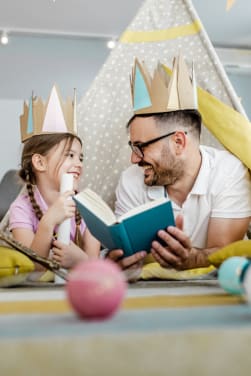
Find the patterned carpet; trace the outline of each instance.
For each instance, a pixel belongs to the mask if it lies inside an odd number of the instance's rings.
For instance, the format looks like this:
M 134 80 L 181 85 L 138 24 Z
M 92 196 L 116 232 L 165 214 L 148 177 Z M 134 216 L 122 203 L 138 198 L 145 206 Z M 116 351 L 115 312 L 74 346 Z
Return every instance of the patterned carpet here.
M 128 293 L 122 307 L 114 317 L 105 321 L 88 321 L 80 320 L 71 309 L 65 298 L 64 287 L 44 286 L 28 286 L 20 288 L 2 289 L 0 296 L 0 347 L 1 375 L 110 375 L 135 375 L 139 376 L 162 375 L 251 375 L 251 359 L 249 355 L 251 346 L 251 308 L 239 297 L 229 296 L 218 286 L 217 281 L 195 281 L 177 282 L 140 282 L 129 286 Z

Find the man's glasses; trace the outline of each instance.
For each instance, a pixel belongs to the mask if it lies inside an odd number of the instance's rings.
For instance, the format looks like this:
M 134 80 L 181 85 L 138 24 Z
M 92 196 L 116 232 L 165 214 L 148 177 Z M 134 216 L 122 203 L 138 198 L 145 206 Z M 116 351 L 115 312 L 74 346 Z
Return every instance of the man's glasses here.
M 141 142 L 133 143 L 130 141 L 129 140 L 128 144 L 131 148 L 132 152 L 134 152 L 138 157 L 143 158 L 144 156 L 144 154 L 143 149 L 149 145 L 158 141 L 164 138 L 172 135 L 176 133 L 178 131 L 174 131 L 169 133 L 153 139 L 149 140 L 150 141 L 139 143 Z M 183 132 L 186 134 L 187 134 L 187 132 Z

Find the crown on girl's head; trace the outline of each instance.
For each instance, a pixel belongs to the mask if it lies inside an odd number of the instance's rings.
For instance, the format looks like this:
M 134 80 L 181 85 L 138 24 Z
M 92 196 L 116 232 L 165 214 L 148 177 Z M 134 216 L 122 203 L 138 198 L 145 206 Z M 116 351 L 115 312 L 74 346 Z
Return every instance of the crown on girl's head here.
M 180 55 L 176 58 L 175 56 L 173 63 L 173 68 L 171 76 L 168 75 L 166 67 L 159 62 L 153 74 L 152 78 L 144 64 L 135 59 L 134 65 L 130 79 L 132 100 L 134 114 L 146 114 L 175 111 L 189 109 L 198 109 L 197 96 L 197 89 L 195 79 L 194 69 L 192 67 L 192 77 L 190 77 L 186 64 L 182 56 Z
M 35 135 L 59 133 L 70 133 L 77 134 L 76 115 L 76 93 L 74 93 L 74 100 L 68 98 L 64 103 L 55 84 L 52 89 L 49 97 L 46 103 L 44 104 L 41 98 L 32 96 L 28 105 L 24 101 L 24 109 L 23 113 L 20 117 L 21 140 L 23 142 Z

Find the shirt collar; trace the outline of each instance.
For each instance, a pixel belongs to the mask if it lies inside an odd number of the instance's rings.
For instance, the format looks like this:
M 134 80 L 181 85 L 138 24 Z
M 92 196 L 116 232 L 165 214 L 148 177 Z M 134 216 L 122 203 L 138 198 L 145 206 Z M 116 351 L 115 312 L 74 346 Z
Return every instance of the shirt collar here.
M 191 194 L 201 195 L 206 194 L 209 182 L 210 171 L 211 169 L 211 164 L 210 160 L 209 155 L 204 149 L 200 147 L 200 151 L 202 159 L 200 169 L 194 184 L 190 193 Z
M 166 196 L 165 189 L 165 187 L 163 186 L 149 186 L 151 187 L 147 187 L 147 193 L 150 199 L 155 200 L 159 198 L 164 197 Z

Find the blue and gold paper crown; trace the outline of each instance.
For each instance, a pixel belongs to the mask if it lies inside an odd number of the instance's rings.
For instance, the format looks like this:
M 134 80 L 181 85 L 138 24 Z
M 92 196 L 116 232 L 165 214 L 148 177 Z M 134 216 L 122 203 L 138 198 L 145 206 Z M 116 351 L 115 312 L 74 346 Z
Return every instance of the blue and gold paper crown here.
M 195 79 L 194 68 L 192 68 L 192 77 L 190 77 L 186 64 L 182 56 L 180 55 L 176 58 L 174 58 L 172 73 L 170 77 L 165 66 L 159 63 L 153 73 L 153 77 L 151 77 L 144 63 L 140 63 L 138 59 L 135 59 L 134 65 L 130 79 L 131 87 L 131 92 L 134 114 L 145 114 L 158 113 L 198 108 L 197 93 L 197 89 Z
M 35 135 L 59 133 L 70 133 L 77 134 L 76 113 L 76 94 L 74 94 L 74 98 L 73 100 L 69 98 L 64 102 L 63 101 L 55 84 L 52 89 L 49 97 L 46 103 L 43 103 L 41 98 L 32 96 L 28 104 L 24 101 L 24 110 L 20 118 L 21 141 L 23 142 Z

